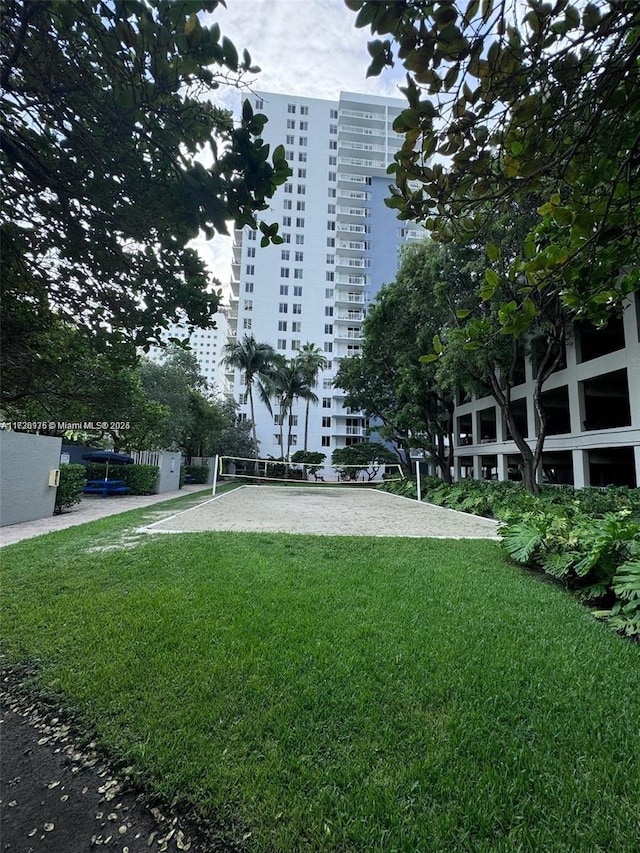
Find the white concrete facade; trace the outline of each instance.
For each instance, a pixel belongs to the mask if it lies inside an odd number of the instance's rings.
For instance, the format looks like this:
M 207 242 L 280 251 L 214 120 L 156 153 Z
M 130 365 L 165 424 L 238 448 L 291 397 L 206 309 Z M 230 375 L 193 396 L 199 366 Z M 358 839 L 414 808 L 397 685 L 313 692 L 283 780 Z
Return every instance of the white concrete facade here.
M 550 413 L 550 431 L 545 441 L 541 476 L 547 481 L 582 486 L 626 485 L 640 488 L 640 295 L 636 294 L 619 323 L 614 323 L 608 332 L 598 333 L 580 324 L 572 328 L 567 336 L 566 367 L 555 372 L 544 385 L 543 394 Z M 457 405 L 455 411 L 455 479 L 470 476 L 477 478 L 517 479 L 519 453 L 514 442 L 509 438 L 506 423 L 494 398 L 487 396 Z M 533 404 L 534 366 L 532 358 L 526 358 L 525 381 L 513 389 L 512 398 L 517 402 L 522 423 L 526 417 L 527 441 L 533 448 L 537 431 Z
M 197 328 L 190 332 L 186 324 L 171 324 L 163 334 L 163 338 L 166 342 L 171 338 L 188 339 L 191 351 L 197 360 L 201 374 L 207 381 L 209 389 L 217 394 L 227 394 L 232 392 L 228 384 L 226 370 L 222 362 L 223 354 L 223 348 L 228 339 L 228 308 L 221 307 L 218 313 L 214 314 L 215 328 Z M 148 357 L 155 361 L 160 361 L 166 352 L 163 348 L 156 347 L 149 350 Z
M 364 440 L 365 418 L 342 407 L 344 396 L 332 383 L 341 358 L 360 352 L 363 314 L 382 284 L 393 281 L 398 270 L 400 245 L 423 234 L 416 226 L 400 222 L 384 203 L 392 179 L 385 173 L 403 139 L 391 129 L 394 120 L 405 106 L 401 100 L 344 93 L 335 102 L 259 92 L 252 99 L 253 110 L 268 116 L 263 138 L 273 147 L 283 143 L 293 174 L 285 186 L 278 190 L 264 219 L 279 222 L 284 244 L 260 248 L 260 234 L 250 229 L 235 232 L 231 284 L 232 292 L 229 332 L 231 340 L 253 334 L 257 341 L 269 343 L 281 354 L 291 359 L 306 342 L 320 347 L 329 363 L 315 390 L 320 402 L 310 410 L 308 450 L 325 452 L 329 459 L 333 449 Z M 261 456 L 281 456 L 277 410 L 270 416 L 265 406 L 256 401 L 256 422 Z M 293 452 L 304 447 L 304 403 L 300 401 L 294 407 Z M 228 374 L 243 417 L 250 417 L 243 377 L 239 371 Z

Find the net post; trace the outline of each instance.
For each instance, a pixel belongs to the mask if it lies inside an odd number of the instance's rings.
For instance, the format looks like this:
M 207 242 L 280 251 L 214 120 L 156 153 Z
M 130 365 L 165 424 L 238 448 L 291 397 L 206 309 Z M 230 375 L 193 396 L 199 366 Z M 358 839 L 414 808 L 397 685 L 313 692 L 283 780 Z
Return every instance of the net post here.
M 218 470 L 219 460 L 219 456 L 216 454 L 215 458 L 214 471 L 212 487 L 212 498 L 216 493 L 217 484 Z
M 421 480 L 420 459 L 416 458 L 415 462 L 416 470 L 416 477 L 417 499 L 419 503 L 421 500 Z

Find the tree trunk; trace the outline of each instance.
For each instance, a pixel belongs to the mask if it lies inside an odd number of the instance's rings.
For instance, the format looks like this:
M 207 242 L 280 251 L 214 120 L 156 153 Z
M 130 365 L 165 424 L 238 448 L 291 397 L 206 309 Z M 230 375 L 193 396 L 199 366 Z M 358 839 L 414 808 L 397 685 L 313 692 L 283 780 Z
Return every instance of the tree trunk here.
M 259 477 L 259 457 L 257 435 L 252 388 L 252 385 L 247 378 L 247 383 L 249 396 L 252 424 L 252 429 L 254 444 L 255 463 L 254 466 L 254 476 Z

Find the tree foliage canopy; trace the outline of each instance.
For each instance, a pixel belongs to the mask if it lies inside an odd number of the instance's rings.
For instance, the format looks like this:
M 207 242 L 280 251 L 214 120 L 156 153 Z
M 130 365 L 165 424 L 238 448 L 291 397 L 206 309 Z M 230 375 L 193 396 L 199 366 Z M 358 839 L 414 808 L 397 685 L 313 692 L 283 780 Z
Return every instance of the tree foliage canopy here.
M 357 14 L 356 24 L 384 37 L 370 42 L 370 76 L 399 59 L 407 71 L 406 97 L 409 105 L 395 121 L 395 130 L 406 138 L 390 169 L 396 181 L 389 204 L 403 218 L 421 221 L 444 241 L 478 230 L 479 220 L 532 193 L 545 193 L 537 225 L 530 233 L 508 273 L 514 279 L 523 276 L 516 308 L 526 317 L 526 301 L 534 289 L 553 284 L 568 309 L 603 322 L 639 284 L 640 224 L 640 7 L 636 0 L 617 0 L 577 3 L 566 0 L 477 0 L 416 3 L 364 0 L 345 0 Z
M 267 117 L 253 113 L 248 100 L 236 127 L 229 113 L 214 106 L 208 95 L 222 84 L 240 85 L 243 75 L 257 73 L 246 50 L 242 55 L 216 25 L 203 27 L 197 13 L 217 9 L 218 0 L 77 0 L 73 2 L 6 0 L 2 5 L 2 129 L 0 157 L 4 187 L 1 219 L 3 250 L 3 313 L 7 319 L 2 349 L 19 363 L 21 334 L 33 325 L 49 326 L 52 316 L 78 328 L 106 353 L 158 341 L 162 327 L 179 318 L 198 326 L 207 326 L 219 303 L 208 272 L 188 242 L 199 234 L 227 233 L 227 220 L 263 229 L 263 242 L 278 241 L 277 226 L 256 221 L 256 213 L 266 209 L 275 190 L 290 174 L 281 146 L 271 152 L 260 136 Z M 196 158 L 200 154 L 212 161 L 208 168 Z

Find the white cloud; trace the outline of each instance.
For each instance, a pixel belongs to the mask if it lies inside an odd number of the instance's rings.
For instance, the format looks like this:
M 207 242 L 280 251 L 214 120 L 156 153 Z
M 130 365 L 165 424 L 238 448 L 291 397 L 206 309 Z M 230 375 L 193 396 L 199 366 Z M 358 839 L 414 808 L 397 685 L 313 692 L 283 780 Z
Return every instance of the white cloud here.
M 253 64 L 260 66 L 261 71 L 253 81 L 253 88 L 267 92 L 337 100 L 341 91 L 399 97 L 398 86 L 404 83 L 404 71 L 390 68 L 377 77 L 366 79 L 366 73 L 370 60 L 366 43 L 373 37 L 368 29 L 356 29 L 355 24 L 356 15 L 348 9 L 342 0 L 228 0 L 227 8 L 219 6 L 213 14 L 203 16 L 203 24 L 219 23 L 222 36 L 229 37 L 241 53 L 244 47 L 249 51 Z M 211 241 L 199 240 L 194 243 L 214 274 L 227 288 L 231 269 L 231 239 L 218 236 Z M 228 87 L 222 87 L 214 94 L 219 105 L 238 111 L 244 93 Z

